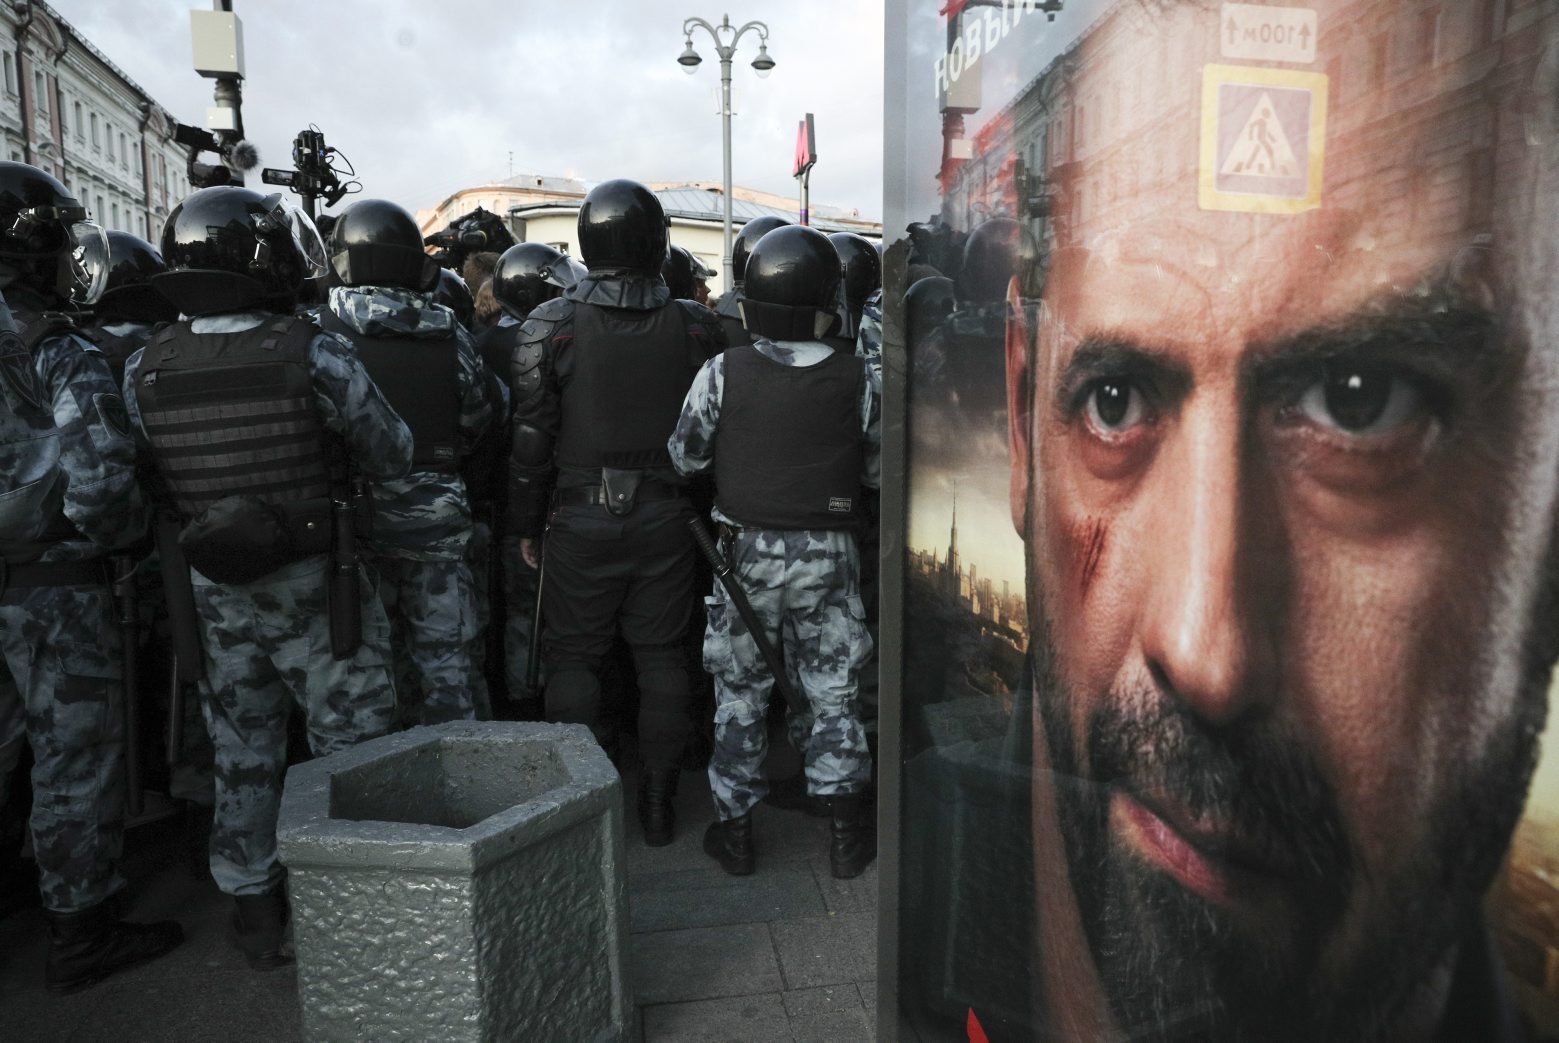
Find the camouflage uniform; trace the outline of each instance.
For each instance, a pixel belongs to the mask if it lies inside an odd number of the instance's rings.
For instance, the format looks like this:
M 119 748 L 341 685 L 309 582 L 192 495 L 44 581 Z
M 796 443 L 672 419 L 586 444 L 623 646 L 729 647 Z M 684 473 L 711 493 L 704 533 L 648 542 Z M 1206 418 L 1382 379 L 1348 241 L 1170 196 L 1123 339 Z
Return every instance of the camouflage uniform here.
M 416 470 L 404 477 L 374 483 L 372 529 L 365 548 L 379 577 L 380 595 L 391 622 L 399 721 L 404 724 L 434 724 L 475 717 L 471 681 L 483 665 L 471 657 L 479 632 L 476 587 L 467 555 L 473 517 L 462 477 L 454 470 Z M 487 372 L 468 333 L 459 327 L 452 312 L 415 291 L 381 287 L 334 287 L 330 294 L 330 310 L 351 329 L 366 336 L 442 340 L 455 335 L 460 373 L 459 431 L 462 455 L 467 455 L 501 409 L 504 395 L 495 376 Z
M 6 785 L 20 757 L 24 738 L 33 748 L 31 831 L 46 909 L 69 914 L 95 907 L 124 887 L 116 866 L 122 848 L 124 803 L 121 636 L 110 591 L 106 584 L 13 587 L 0 595 L 0 805 L 7 801 Z M 72 537 L 47 544 L 35 561 L 58 562 L 96 559 L 139 538 L 145 530 L 145 511 L 134 477 L 134 452 L 117 386 L 97 348 L 75 334 L 44 337 L 32 354 L 39 405 L 52 415 L 59 439 L 3 440 L 0 462 L 11 479 L 37 470 L 37 453 L 57 454 L 64 481 L 62 511 L 77 531 Z M 8 290 L 22 323 L 29 321 L 31 297 L 19 288 Z
M 210 850 L 211 873 L 223 893 L 258 896 L 273 891 L 284 873 L 276 858 L 275 829 L 286 763 L 286 723 L 291 702 L 305 709 L 310 747 L 319 756 L 388 732 L 393 724 L 394 691 L 389 664 L 389 623 L 366 575 L 361 580 L 362 643 L 351 660 L 335 660 L 330 651 L 326 598 L 329 559 L 316 554 L 288 565 L 250 584 L 219 585 L 193 572 L 195 605 L 207 661 L 201 688 L 207 723 L 215 750 L 215 811 Z M 322 332 L 309 345 L 307 364 L 312 378 L 314 404 L 325 427 L 344 439 L 357 469 L 371 477 L 404 474 L 411 462 L 411 433 L 384 400 L 344 339 Z M 199 335 L 248 330 L 275 317 L 264 313 L 242 312 L 195 319 L 191 327 Z M 126 404 L 137 439 L 149 447 L 136 398 L 136 379 L 142 356 L 139 352 L 126 364 Z
M 881 383 L 882 361 L 882 292 L 880 289 L 873 292 L 864 303 L 856 343 L 856 354 L 866 359 L 874 368 L 877 381 Z
M 725 543 L 729 563 L 773 646 L 781 649 L 793 683 L 810 704 L 810 725 L 805 736 L 804 763 L 808 792 L 818 797 L 858 793 L 870 782 L 871 761 L 856 704 L 859 670 L 872 651 L 860 594 L 860 560 L 853 532 L 840 530 L 787 530 L 742 528 L 715 507 L 713 519 L 737 531 Z M 709 775 L 717 810 L 723 821 L 748 813 L 768 791 L 761 769 L 767 750 L 765 716 L 774 682 L 751 634 L 718 582 L 707 601 L 708 617 L 703 662 L 716 684 L 715 738 Z M 712 471 L 724 378 L 724 356 L 706 362 L 691 388 L 668 448 L 677 471 L 689 475 Z M 869 366 L 859 415 L 864 443 L 862 484 L 875 489 L 879 482 L 880 384 Z M 783 365 L 810 366 L 828 357 L 831 349 L 818 342 L 775 342 L 759 337 L 753 342 L 758 352 Z

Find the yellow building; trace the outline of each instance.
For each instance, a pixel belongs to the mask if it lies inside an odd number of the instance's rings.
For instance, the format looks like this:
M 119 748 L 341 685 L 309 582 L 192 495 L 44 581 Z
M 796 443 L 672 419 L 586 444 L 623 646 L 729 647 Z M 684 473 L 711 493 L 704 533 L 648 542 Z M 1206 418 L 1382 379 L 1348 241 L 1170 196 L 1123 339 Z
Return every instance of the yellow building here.
M 478 206 L 503 216 L 518 241 L 543 242 L 578 257 L 577 222 L 579 205 L 593 182 L 535 175 L 522 175 L 499 182 L 463 189 L 416 216 L 425 236 L 444 228 L 453 220 L 473 212 Z M 670 241 L 691 251 L 718 274 L 709 282 L 713 295 L 724 291 L 722 186 L 717 182 L 650 182 L 671 221 Z M 736 186 L 732 193 L 733 228 L 737 230 L 749 219 L 772 214 L 793 222 L 798 219 L 798 201 L 785 197 Z M 881 238 L 882 224 L 861 217 L 859 211 L 821 205 L 811 204 L 811 225 L 824 232 L 851 231 L 876 241 Z

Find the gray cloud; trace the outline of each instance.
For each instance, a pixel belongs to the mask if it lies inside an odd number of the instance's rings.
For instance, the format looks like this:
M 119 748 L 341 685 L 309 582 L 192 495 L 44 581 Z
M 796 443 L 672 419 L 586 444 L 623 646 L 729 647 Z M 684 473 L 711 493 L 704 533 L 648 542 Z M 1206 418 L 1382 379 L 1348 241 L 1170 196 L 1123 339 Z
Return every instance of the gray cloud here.
M 643 180 L 720 179 L 719 62 L 704 32 L 693 41 L 706 61 L 690 77 L 674 61 L 682 49 L 681 20 L 692 13 L 717 23 L 723 10 L 667 0 L 603 0 L 588 5 L 490 0 L 385 3 L 360 0 L 236 0 L 245 38 L 244 124 L 267 166 L 289 166 L 292 135 L 312 122 L 355 164 L 367 195 L 391 198 L 413 209 L 431 206 L 455 189 L 507 176 L 511 150 L 514 173 L 569 174 L 592 179 L 626 176 Z M 755 36 L 744 37 L 736 56 L 733 147 L 735 183 L 785 195 L 796 195 L 790 168 L 796 124 L 807 110 L 816 113 L 820 158 L 812 179 L 813 200 L 881 217 L 882 7 L 876 0 L 797 0 L 731 9 L 733 24 L 755 17 L 768 23 L 775 71 L 760 81 L 748 65 L 758 50 Z M 212 87 L 190 69 L 188 9 L 208 6 L 193 0 L 51 0 L 53 7 L 182 122 L 204 124 Z

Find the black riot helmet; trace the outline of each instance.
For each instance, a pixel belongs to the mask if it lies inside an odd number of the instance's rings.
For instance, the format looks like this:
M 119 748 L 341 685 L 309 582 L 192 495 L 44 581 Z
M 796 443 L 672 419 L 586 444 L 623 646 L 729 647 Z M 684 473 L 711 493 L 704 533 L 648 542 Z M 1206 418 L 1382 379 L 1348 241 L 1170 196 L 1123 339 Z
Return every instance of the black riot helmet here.
M 562 252 L 544 244 L 527 242 L 510 247 L 500 256 L 493 274 L 493 292 L 504 311 L 513 318 L 523 320 L 540 304 L 555 297 L 578 282 L 584 269 Z
M 588 270 L 626 269 L 646 274 L 659 274 L 667 250 L 668 222 L 659 199 L 645 186 L 629 179 L 615 179 L 598 184 L 586 196 L 579 213 L 578 236 L 582 258 Z
M 461 276 L 448 268 L 439 269 L 438 281 L 432 292 L 432 302 L 451 309 L 460 325 L 469 329 L 474 316 L 474 300 L 469 288 Z
M 836 251 L 825 235 L 809 227 L 788 225 L 765 234 L 749 256 L 741 308 L 744 324 L 751 333 L 777 340 L 813 340 L 823 335 L 838 317 L 842 271 Z
M 961 264 L 955 279 L 958 302 L 964 307 L 1005 301 L 1011 279 L 1018 275 L 1023 295 L 1032 295 L 1031 281 L 1035 274 L 1035 250 L 1032 238 L 1019 222 L 1008 218 L 997 218 L 984 222 L 970 233 L 963 247 Z
M 150 243 L 127 232 L 110 230 L 106 234 L 109 250 L 106 285 L 93 310 L 100 322 L 128 321 L 148 324 L 178 319 L 178 310 L 151 287 L 150 280 L 168 269 L 159 251 Z
M 4 285 L 16 282 L 51 300 L 86 305 L 96 301 L 106 283 L 109 249 L 102 227 L 91 221 L 85 207 L 54 177 L 35 166 L 14 162 L 0 162 L 0 274 L 5 277 Z
M 789 225 L 788 221 L 780 217 L 765 215 L 750 220 L 741 229 L 734 240 L 732 246 L 731 265 L 733 282 L 739 284 L 744 281 L 746 268 L 752 249 L 765 234 L 775 229 Z
M 861 235 L 848 232 L 837 232 L 827 236 L 839 256 L 843 271 L 845 296 L 854 325 L 858 325 L 863 305 L 869 296 L 881 287 L 881 259 L 875 246 Z
M 418 291 L 430 291 L 438 278 L 439 264 L 424 252 L 422 234 L 411 214 L 395 203 L 378 199 L 356 201 L 339 215 L 333 225 L 329 258 L 332 269 L 344 286 L 382 286 Z
M 667 257 L 662 267 L 662 276 L 675 299 L 694 300 L 698 281 L 711 278 L 715 273 L 709 269 L 690 251 L 684 247 L 673 245 L 668 249 Z
M 256 308 L 291 311 L 307 281 L 326 272 L 323 244 L 313 223 L 279 193 L 266 196 L 245 187 L 219 186 L 198 190 L 177 205 L 165 223 L 160 250 L 169 270 L 151 278 L 151 285 L 186 315 L 214 314 Z

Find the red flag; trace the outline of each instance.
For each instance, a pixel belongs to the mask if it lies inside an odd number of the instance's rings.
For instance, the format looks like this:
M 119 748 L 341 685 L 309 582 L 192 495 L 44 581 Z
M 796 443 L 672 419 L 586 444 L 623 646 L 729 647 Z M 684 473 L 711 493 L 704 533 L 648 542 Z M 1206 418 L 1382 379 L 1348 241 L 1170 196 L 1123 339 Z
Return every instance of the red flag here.
M 988 1038 L 980 1022 L 972 1008 L 969 1008 L 966 1026 L 968 1037 L 968 1043 L 989 1043 Z

